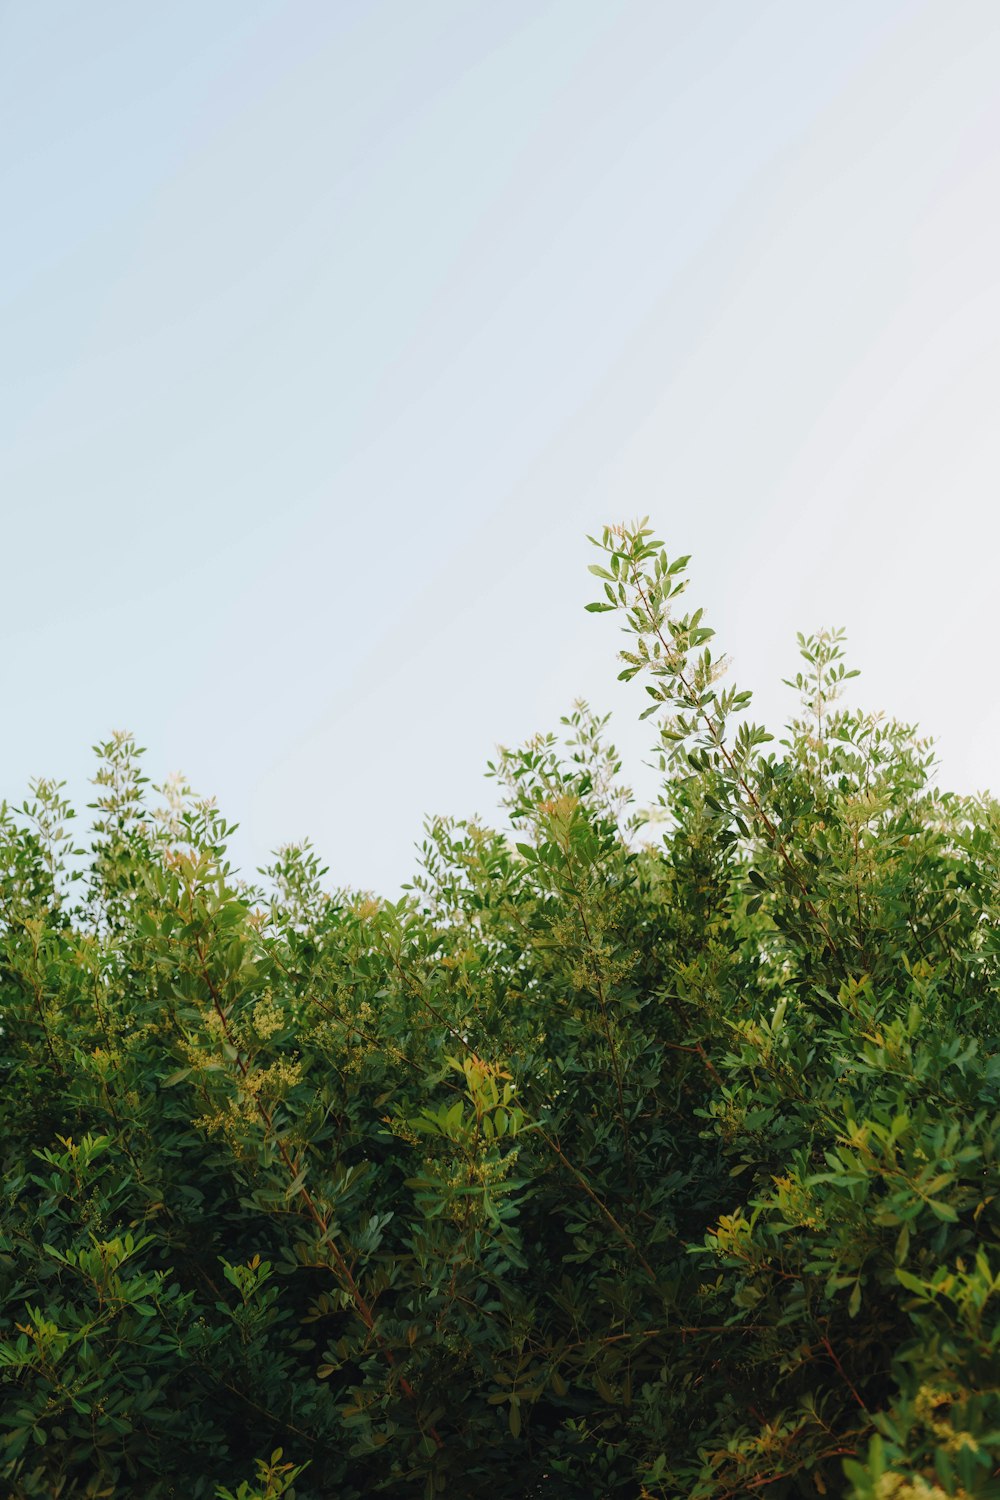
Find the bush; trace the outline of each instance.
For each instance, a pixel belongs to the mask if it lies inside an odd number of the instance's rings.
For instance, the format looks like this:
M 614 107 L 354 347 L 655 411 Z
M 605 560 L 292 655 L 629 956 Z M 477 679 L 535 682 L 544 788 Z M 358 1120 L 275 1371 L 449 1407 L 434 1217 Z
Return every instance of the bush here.
M 837 705 L 846 672 L 840 633 L 800 637 L 802 714 L 779 745 L 741 718 L 750 694 L 724 687 L 700 612 L 678 613 L 687 558 L 670 561 L 644 525 L 603 533 L 599 611 L 617 612 L 629 636 L 622 676 L 645 679 L 662 776 L 659 841 L 645 844 L 602 720 L 581 704 L 550 734 L 495 760 L 512 834 L 441 818 L 428 824 L 420 874 L 399 902 L 325 889 L 310 846 L 284 848 L 256 886 L 241 881 L 226 862 L 227 823 L 179 782 L 151 793 L 130 735 L 101 744 L 92 843 L 78 851 L 61 785 L 36 781 L 28 803 L 0 814 L 0 1161 L 0 1476 L 11 1497 L 468 1497 L 523 1498 L 1000 1496 L 1000 1057 L 996 1054 L 998 804 L 936 792 L 931 751 L 909 726 Z

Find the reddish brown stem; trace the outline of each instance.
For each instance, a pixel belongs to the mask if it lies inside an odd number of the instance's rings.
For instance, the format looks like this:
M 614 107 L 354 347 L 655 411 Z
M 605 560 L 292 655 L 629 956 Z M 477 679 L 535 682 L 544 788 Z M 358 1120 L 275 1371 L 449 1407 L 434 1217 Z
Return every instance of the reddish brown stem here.
M 867 1414 L 868 1409 L 853 1383 L 844 1370 L 839 1358 L 833 1348 L 828 1336 L 824 1335 L 821 1341 L 836 1369 L 860 1408 Z

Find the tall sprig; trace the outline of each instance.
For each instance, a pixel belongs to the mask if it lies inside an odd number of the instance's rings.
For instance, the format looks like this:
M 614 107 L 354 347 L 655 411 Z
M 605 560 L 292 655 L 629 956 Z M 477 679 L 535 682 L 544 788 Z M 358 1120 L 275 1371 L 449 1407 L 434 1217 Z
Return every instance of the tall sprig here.
M 605 599 L 586 605 L 591 612 L 617 611 L 625 615 L 624 631 L 634 639 L 632 648 L 619 653 L 624 665 L 618 679 L 628 681 L 642 673 L 652 680 L 644 684 L 652 701 L 641 717 L 664 713 L 659 725 L 659 752 L 662 769 L 683 764 L 703 780 L 705 802 L 720 821 L 720 837 L 727 842 L 765 843 L 777 856 L 786 877 L 833 955 L 840 956 L 828 923 L 811 897 L 807 881 L 765 800 L 770 766 L 760 755 L 761 747 L 773 739 L 763 726 L 744 721 L 729 742 L 729 718 L 747 708 L 753 695 L 747 690 L 718 687 L 729 663 L 713 656 L 709 644 L 715 632 L 703 622 L 703 609 L 675 616 L 672 603 L 687 589 L 687 554 L 671 560 L 645 520 L 604 528 L 600 539 L 588 539 L 605 554 L 607 565 L 591 564 L 590 571 L 604 582 Z M 767 882 L 753 870 L 750 881 L 764 891 Z M 747 910 L 758 908 L 763 896 L 753 895 Z

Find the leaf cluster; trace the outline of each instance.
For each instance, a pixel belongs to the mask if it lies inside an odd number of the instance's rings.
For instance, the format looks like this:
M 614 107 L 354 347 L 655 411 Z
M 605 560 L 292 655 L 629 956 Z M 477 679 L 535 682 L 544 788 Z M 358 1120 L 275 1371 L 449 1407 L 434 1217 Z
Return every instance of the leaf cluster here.
M 62 786 L 44 779 L 0 817 L 0 1481 L 12 1498 L 186 1495 L 195 1500 L 494 1494 L 498 1500 L 843 1495 L 855 1500 L 1000 1496 L 1000 1063 L 997 1034 L 1000 808 L 936 790 L 932 749 L 911 726 L 841 706 L 848 671 L 840 631 L 799 637 L 801 711 L 779 741 L 745 718 L 751 694 L 730 685 L 701 610 L 680 613 L 687 572 L 641 523 L 601 534 L 597 613 L 616 613 L 627 635 L 621 675 L 646 687 L 660 806 L 637 812 L 604 719 L 578 702 L 558 728 L 493 760 L 507 825 L 430 820 L 417 875 L 398 902 L 328 888 L 311 846 L 286 846 L 251 884 L 227 863 L 228 823 L 180 780 L 151 788 L 136 741 L 122 733 L 99 746 L 90 846 L 77 848 Z

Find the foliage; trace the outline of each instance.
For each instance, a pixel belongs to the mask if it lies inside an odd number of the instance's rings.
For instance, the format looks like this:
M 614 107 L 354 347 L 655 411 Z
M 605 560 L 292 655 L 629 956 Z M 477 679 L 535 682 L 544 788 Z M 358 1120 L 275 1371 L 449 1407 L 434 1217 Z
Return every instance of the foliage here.
M 800 637 L 802 712 L 779 743 L 743 718 L 750 694 L 726 686 L 700 611 L 679 613 L 686 570 L 640 525 L 602 534 L 598 611 L 616 612 L 628 635 L 622 675 L 645 683 L 662 777 L 658 823 L 636 816 L 603 720 L 579 704 L 553 734 L 496 757 L 508 830 L 437 818 L 428 825 L 419 876 L 398 902 L 327 890 L 310 846 L 284 848 L 256 886 L 241 881 L 225 860 L 229 825 L 179 781 L 151 790 L 130 735 L 100 744 L 92 842 L 79 850 L 61 785 L 38 780 L 24 805 L 0 810 L 0 1479 L 11 1497 L 186 1496 L 193 1500 L 395 1496 L 596 1497 L 1000 1497 L 1000 1065 L 997 1018 L 1000 813 L 995 803 L 936 791 L 931 751 L 909 726 L 839 706 L 847 672 L 839 632 Z

